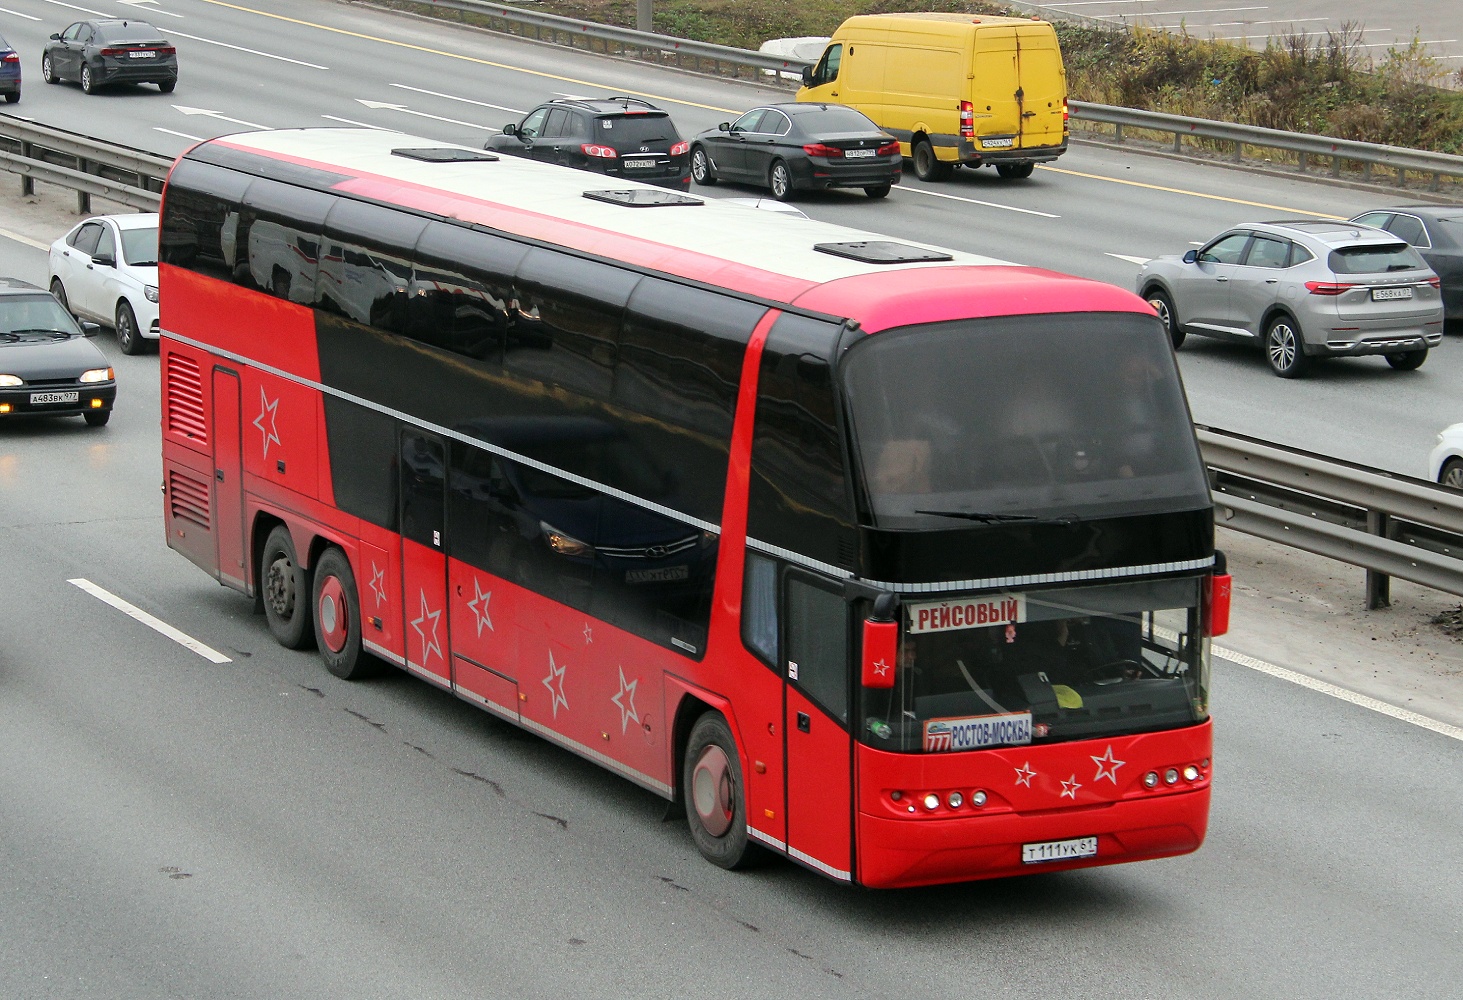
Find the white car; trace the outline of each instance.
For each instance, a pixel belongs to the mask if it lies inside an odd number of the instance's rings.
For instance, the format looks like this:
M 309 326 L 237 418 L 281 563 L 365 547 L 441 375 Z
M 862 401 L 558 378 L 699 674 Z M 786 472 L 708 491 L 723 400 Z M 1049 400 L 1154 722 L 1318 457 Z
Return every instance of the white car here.
M 1437 436 L 1438 443 L 1429 456 L 1430 478 L 1443 485 L 1456 489 L 1463 490 L 1463 422 L 1446 427 Z
M 49 259 L 51 293 L 75 316 L 114 328 L 122 352 L 131 355 L 144 351 L 147 341 L 157 341 L 160 335 L 157 278 L 158 218 L 156 212 L 94 217 L 80 223 L 51 245 Z

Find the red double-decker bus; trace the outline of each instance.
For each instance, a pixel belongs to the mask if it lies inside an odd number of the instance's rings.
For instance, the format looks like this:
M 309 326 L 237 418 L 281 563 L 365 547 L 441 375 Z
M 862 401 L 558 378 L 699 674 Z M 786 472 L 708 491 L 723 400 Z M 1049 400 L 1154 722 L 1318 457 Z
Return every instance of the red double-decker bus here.
M 1209 639 L 1227 620 L 1227 579 L 1215 559 L 1210 495 L 1172 351 L 1152 309 L 1132 294 L 1104 284 L 643 186 L 609 190 L 593 175 L 382 131 L 322 129 L 252 133 L 200 143 L 175 164 L 163 198 L 160 271 L 166 527 L 170 544 L 227 586 L 254 597 L 282 645 L 317 648 L 330 672 L 349 680 L 385 660 L 685 806 L 692 838 L 708 860 L 731 869 L 770 849 L 844 882 L 907 886 L 1172 856 L 1201 845 L 1210 801 Z

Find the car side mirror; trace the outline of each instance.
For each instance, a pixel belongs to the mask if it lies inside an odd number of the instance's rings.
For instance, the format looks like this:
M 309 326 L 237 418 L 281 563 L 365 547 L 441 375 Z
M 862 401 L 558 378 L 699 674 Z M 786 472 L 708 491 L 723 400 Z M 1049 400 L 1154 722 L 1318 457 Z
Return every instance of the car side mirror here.
M 507 123 L 502 130 L 502 134 L 507 135 L 516 135 L 518 132 L 518 125 L 515 123 Z
M 1198 253 L 1196 250 L 1189 250 L 1184 255 L 1182 259 L 1184 263 L 1189 264 L 1197 263 Z
M 731 124 L 728 122 L 720 122 L 717 127 L 719 131 L 724 132 L 731 132 Z
M 50 34 L 49 38 L 52 40 L 60 40 L 61 36 L 59 32 Z
M 862 661 L 861 677 L 862 685 L 867 688 L 882 689 L 892 688 L 895 684 L 899 630 L 899 602 L 896 594 L 884 593 L 876 597 L 870 617 L 863 624 Z
M 802 81 L 804 86 L 812 86 L 813 76 L 813 68 L 808 66 L 804 66 L 801 73 Z
M 114 256 L 104 254 L 100 254 L 92 257 L 92 263 L 98 266 L 115 267 L 116 263 Z
M 81 321 L 80 325 L 84 336 L 89 338 L 98 336 L 101 330 L 100 325 L 94 322 L 88 321 Z

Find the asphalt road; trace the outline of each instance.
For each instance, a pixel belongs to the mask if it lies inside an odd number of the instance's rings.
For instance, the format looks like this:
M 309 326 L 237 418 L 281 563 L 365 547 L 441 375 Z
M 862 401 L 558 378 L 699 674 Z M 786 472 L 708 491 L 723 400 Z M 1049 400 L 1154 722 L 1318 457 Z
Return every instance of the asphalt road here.
M 176 93 L 162 96 L 152 87 L 125 87 L 87 98 L 74 83 L 48 87 L 39 81 L 39 53 L 46 35 L 87 9 L 107 14 L 134 13 L 138 5 L 99 0 L 90 8 L 51 0 L 8 0 L 6 36 L 22 53 L 27 82 L 23 102 L 6 109 L 53 125 L 173 155 L 196 140 L 249 128 L 362 124 L 473 144 L 547 97 L 638 93 L 666 106 L 687 134 L 712 126 L 757 103 L 786 96 L 749 85 L 715 81 L 338 3 L 267 0 L 244 5 L 205 0 L 163 0 L 145 5 L 148 17 L 167 31 L 179 47 L 182 76 Z M 1140 259 L 1183 251 L 1228 226 L 1247 220 L 1352 215 L 1386 201 L 1383 195 L 1082 145 L 1023 184 L 1000 182 L 991 171 L 960 171 L 952 183 L 925 185 L 909 176 L 887 201 L 874 204 L 855 191 L 808 196 L 800 205 L 813 217 L 1130 285 Z M 1259 352 L 1192 337 L 1179 354 L 1197 422 L 1419 477 L 1438 430 L 1463 418 L 1456 387 L 1463 381 L 1463 338 L 1451 334 L 1418 372 L 1393 372 L 1380 357 L 1325 364 L 1305 381 L 1284 382 L 1272 376 Z M 752 193 L 723 185 L 696 191 L 709 197 Z

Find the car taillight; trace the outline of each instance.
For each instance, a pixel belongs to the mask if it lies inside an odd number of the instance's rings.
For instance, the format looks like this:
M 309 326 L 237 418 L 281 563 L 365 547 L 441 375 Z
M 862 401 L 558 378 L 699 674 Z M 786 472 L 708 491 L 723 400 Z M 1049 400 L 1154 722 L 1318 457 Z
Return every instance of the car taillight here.
M 844 150 L 821 143 L 814 143 L 812 144 L 804 145 L 803 149 L 806 154 L 813 157 L 834 158 L 844 157 Z
M 125 48 L 104 48 L 100 50 L 100 55 L 105 56 L 110 56 L 114 57 L 126 54 L 129 50 Z
M 157 49 L 158 54 L 162 56 L 174 55 L 176 52 L 176 48 L 172 46 L 165 46 Z
M 962 101 L 960 106 L 959 119 L 960 134 L 962 138 L 969 139 L 974 138 L 974 127 L 973 123 L 974 115 L 973 103 L 966 101 Z
M 681 155 L 689 151 L 689 142 L 683 141 L 670 146 L 669 155 L 674 156 Z
M 9 52 L 0 57 L 0 62 L 9 63 L 20 63 L 20 58 L 18 54 L 14 52 Z
M 596 144 L 582 144 L 581 149 L 584 154 L 590 157 L 609 159 L 613 159 L 618 158 L 618 154 L 614 148 L 607 146 Z
M 1357 286 L 1352 283 L 1345 283 L 1314 281 L 1308 281 L 1304 284 L 1311 294 L 1326 296 L 1337 296 Z
M 878 156 L 893 155 L 898 155 L 900 151 L 900 145 L 898 141 L 893 141 L 879 147 L 876 152 Z
M 1435 275 L 1426 279 L 1426 283 L 1435 288 L 1441 288 L 1441 278 Z

